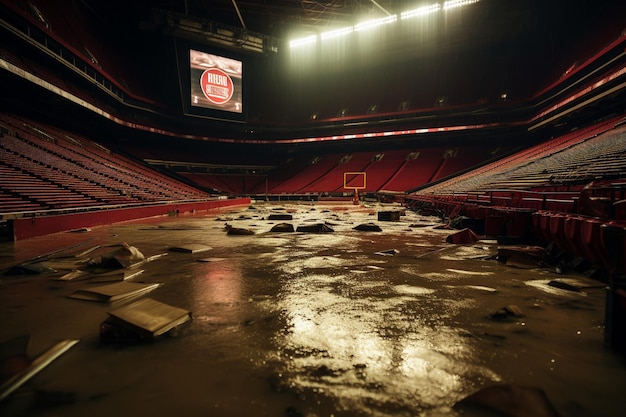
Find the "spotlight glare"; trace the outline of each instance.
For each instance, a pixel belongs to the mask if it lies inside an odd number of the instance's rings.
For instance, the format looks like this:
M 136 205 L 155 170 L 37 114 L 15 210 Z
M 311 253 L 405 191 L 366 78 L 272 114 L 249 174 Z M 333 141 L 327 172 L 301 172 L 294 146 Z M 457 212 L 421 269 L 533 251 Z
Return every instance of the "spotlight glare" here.
M 289 42 L 290 49 L 291 48 L 298 47 L 315 43 L 317 40 L 317 35 L 311 35 L 306 37 L 293 40 Z
M 449 0 L 444 2 L 443 9 L 447 10 L 464 6 L 470 5 L 478 2 L 480 0 Z
M 325 40 L 347 35 L 353 32 L 353 27 L 350 26 L 328 31 L 321 33 L 321 40 Z
M 441 5 L 438 3 L 427 6 L 423 6 L 416 9 L 406 11 L 401 13 L 401 19 L 403 20 L 412 18 L 426 15 L 437 12 L 441 9 Z
M 393 14 L 395 15 L 390 15 L 382 18 L 369 20 L 365 21 L 354 26 L 354 30 L 359 31 L 372 29 L 379 26 L 392 23 L 397 20 L 397 15 Z
M 363 31 L 373 29 L 380 26 L 393 23 L 399 20 L 405 20 L 435 13 L 443 9 L 444 11 L 474 4 L 481 0 L 445 0 L 443 5 L 439 2 L 409 10 L 403 12 L 399 15 L 395 14 L 376 19 L 367 20 L 355 25 L 322 32 L 319 36 L 320 40 L 326 40 L 349 35 L 356 31 Z M 318 35 L 311 35 L 306 37 L 295 39 L 289 42 L 289 47 L 292 48 L 314 44 L 318 41 Z

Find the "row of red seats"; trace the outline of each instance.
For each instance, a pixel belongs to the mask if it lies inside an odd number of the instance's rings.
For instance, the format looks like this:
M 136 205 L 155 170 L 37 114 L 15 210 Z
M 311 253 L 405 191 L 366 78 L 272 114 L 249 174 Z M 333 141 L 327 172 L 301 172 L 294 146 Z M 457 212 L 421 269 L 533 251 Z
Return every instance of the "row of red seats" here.
M 615 275 L 626 275 L 626 222 L 614 221 L 579 215 L 545 211 L 539 211 L 532 214 L 532 229 L 537 237 L 547 243 L 553 242 L 556 247 L 577 257 L 584 258 L 592 264 L 601 266 L 608 272 Z
M 552 243 L 560 250 L 568 253 L 573 256 L 585 259 L 593 265 L 602 266 L 608 272 L 621 275 L 626 273 L 626 217 L 622 217 L 626 211 L 626 199 L 613 203 L 619 215 L 612 219 L 593 217 L 581 214 L 520 207 L 490 206 L 468 202 L 467 196 L 459 195 L 449 196 L 433 196 L 414 198 L 406 201 L 409 206 L 415 208 L 425 204 L 439 211 L 442 215 L 453 217 L 459 215 L 484 221 L 484 235 L 490 237 L 508 236 L 518 238 L 526 242 L 534 242 L 545 245 Z

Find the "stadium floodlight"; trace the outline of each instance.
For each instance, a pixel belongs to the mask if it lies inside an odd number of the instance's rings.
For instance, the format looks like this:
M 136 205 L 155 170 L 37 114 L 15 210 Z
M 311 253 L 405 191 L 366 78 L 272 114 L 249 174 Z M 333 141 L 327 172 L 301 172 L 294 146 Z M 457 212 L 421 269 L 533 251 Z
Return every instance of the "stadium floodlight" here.
M 317 35 L 311 35 L 306 37 L 292 40 L 289 43 L 290 48 L 298 47 L 311 44 L 316 43 L 317 39 Z
M 382 18 L 369 20 L 360 23 L 354 26 L 354 31 L 359 31 L 372 29 L 382 25 L 393 23 L 397 20 L 397 15 L 393 14 Z
M 477 3 L 481 0 L 447 0 L 442 4 L 439 2 L 409 10 L 403 12 L 399 15 L 395 14 L 390 14 L 384 17 L 364 21 L 353 26 L 348 26 L 323 32 L 318 36 L 322 41 L 349 35 L 356 31 L 363 31 L 376 28 L 383 25 L 394 23 L 399 20 L 404 20 L 432 14 L 442 10 L 448 10 Z M 318 35 L 311 35 L 306 37 L 289 41 L 290 48 L 313 44 L 317 42 Z M 382 10 L 386 12 L 381 6 L 374 2 Z
M 446 10 L 452 9 L 477 3 L 480 0 L 449 0 L 444 2 L 443 9 Z
M 321 39 L 324 40 L 330 39 L 351 34 L 354 30 L 352 26 L 348 27 L 345 27 L 328 31 L 324 32 L 321 33 Z
M 416 9 L 405 11 L 401 13 L 401 20 L 409 19 L 434 13 L 441 10 L 441 6 L 438 2 L 434 4 L 420 7 Z

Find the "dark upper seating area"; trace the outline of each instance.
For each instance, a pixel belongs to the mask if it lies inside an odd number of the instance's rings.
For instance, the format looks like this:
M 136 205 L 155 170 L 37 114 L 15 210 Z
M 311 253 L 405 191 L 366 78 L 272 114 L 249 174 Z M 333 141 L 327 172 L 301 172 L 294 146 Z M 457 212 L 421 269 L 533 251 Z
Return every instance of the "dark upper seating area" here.
M 30 23 L 30 30 L 25 30 L 32 38 L 40 42 L 53 53 L 58 54 L 59 59 L 63 59 L 119 97 L 123 96 L 149 104 L 154 105 L 156 101 L 145 91 L 150 91 L 140 77 L 125 64 L 126 50 L 119 47 L 120 40 L 115 38 L 116 32 L 93 16 L 88 10 L 66 1 L 52 2 L 39 1 L 33 2 L 5 1 L 3 5 L 8 13 L 16 15 Z M 19 62 L 20 66 L 24 65 L 35 74 L 41 75 L 67 91 L 71 91 L 87 101 L 94 100 L 90 96 L 71 86 L 49 69 L 43 68 L 22 56 L 13 56 L 5 47 L 2 52 L 11 60 Z M 37 28 L 42 34 L 35 33 L 33 28 Z
M 164 175 L 147 166 L 110 151 L 94 142 L 39 123 L 3 114 L 0 119 L 2 138 L 0 142 L 0 167 L 2 174 L 0 181 L 0 213 L 5 214 L 15 212 L 127 204 L 178 200 L 205 199 L 211 196 L 205 192 Z

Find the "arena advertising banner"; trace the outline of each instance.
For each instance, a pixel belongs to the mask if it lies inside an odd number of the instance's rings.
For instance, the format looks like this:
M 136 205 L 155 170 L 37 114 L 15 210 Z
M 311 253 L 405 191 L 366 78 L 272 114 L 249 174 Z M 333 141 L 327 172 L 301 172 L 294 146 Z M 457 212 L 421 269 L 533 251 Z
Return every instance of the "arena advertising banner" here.
M 191 92 L 190 97 L 191 101 L 190 105 L 194 107 L 218 110 L 241 114 L 243 110 L 242 98 L 242 61 L 201 51 L 190 49 L 190 75 Z

